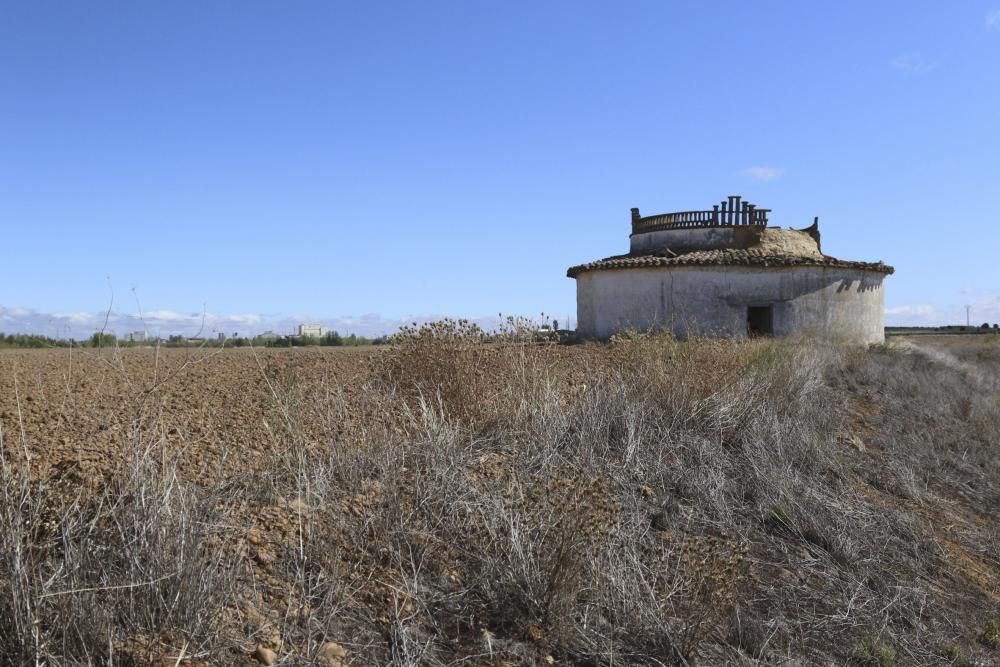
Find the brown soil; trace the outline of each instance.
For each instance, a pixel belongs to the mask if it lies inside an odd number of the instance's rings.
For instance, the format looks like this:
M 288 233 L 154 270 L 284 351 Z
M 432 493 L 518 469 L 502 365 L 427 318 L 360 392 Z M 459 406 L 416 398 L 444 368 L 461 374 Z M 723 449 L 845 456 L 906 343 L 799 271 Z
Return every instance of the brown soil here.
M 143 439 L 151 443 L 161 441 L 182 454 L 182 471 L 192 478 L 215 478 L 256 469 L 272 455 L 282 424 L 280 402 L 292 386 L 297 397 L 340 395 L 350 404 L 366 372 L 371 349 L 344 348 L 275 350 L 201 350 L 144 348 L 125 351 L 122 355 L 92 349 L 30 350 L 0 350 L 0 422 L 7 456 L 20 463 L 28 458 L 33 476 L 43 478 L 53 469 L 73 468 L 83 480 L 101 476 L 113 469 L 124 444 L 131 441 L 141 423 Z M 309 447 L 329 442 L 330 430 L 338 427 L 315 410 L 299 411 L 301 433 Z M 311 401 L 300 401 L 307 408 Z

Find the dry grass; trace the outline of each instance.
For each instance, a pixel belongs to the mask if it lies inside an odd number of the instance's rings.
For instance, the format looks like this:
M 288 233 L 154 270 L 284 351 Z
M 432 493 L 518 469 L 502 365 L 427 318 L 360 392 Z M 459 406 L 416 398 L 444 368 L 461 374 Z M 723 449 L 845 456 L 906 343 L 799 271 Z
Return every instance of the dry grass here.
M 38 479 L 20 457 L 5 457 L 0 525 L 0 648 L 10 664 L 154 663 L 183 656 L 193 664 L 253 664 L 254 649 L 269 649 L 285 664 L 518 664 L 661 665 L 782 663 L 935 664 L 998 660 L 991 638 L 1000 599 L 1000 472 L 997 454 L 1000 408 L 995 378 L 1000 360 L 989 353 L 949 351 L 960 365 L 911 350 L 824 348 L 805 341 L 676 341 L 663 336 L 627 335 L 606 346 L 560 347 L 530 343 L 516 328 L 490 341 L 470 324 L 451 322 L 403 332 L 393 346 L 369 358 L 359 391 L 346 392 L 334 379 L 317 384 L 268 359 L 261 361 L 261 436 L 252 443 L 264 463 L 214 476 L 184 476 L 176 442 L 147 435 L 164 430 L 170 411 L 133 407 L 119 465 L 99 483 L 75 484 L 70 469 Z M 329 641 L 346 648 L 346 658 L 328 659 Z M 19 449 L 5 420 L 3 451 Z
M 201 489 L 181 481 L 173 464 L 138 448 L 98 490 L 84 497 L 72 474 L 33 480 L 3 459 L 0 475 L 0 619 L 0 650 L 7 664 L 55 664 L 148 662 L 151 657 L 183 652 L 187 657 L 205 655 L 226 641 L 225 613 L 236 600 L 231 574 L 239 565 L 220 545 L 235 538 L 225 487 Z

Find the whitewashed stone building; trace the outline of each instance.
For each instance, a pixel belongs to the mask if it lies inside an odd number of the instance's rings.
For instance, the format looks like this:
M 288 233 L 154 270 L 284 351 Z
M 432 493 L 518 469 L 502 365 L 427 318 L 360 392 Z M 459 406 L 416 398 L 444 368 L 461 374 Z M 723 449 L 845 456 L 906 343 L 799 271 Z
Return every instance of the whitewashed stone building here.
M 884 263 L 839 260 L 821 253 L 818 217 L 809 228 L 798 230 L 768 227 L 769 209 L 761 209 L 733 195 L 711 210 L 678 212 L 643 217 L 633 208 L 629 253 L 571 267 L 566 274 L 577 281 L 577 334 L 584 338 L 604 339 L 624 330 L 670 330 L 680 338 L 692 334 L 742 338 L 748 336 L 806 334 L 842 342 L 873 343 L 884 341 L 884 278 L 895 270 Z

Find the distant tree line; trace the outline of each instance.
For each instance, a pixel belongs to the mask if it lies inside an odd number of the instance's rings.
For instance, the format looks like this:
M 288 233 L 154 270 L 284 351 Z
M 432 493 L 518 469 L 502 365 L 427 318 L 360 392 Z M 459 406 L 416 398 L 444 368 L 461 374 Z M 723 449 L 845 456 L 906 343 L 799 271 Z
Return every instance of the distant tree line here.
M 343 335 L 336 331 L 330 331 L 321 337 L 309 336 L 279 336 L 265 340 L 263 344 L 268 347 L 293 347 L 316 346 L 330 346 L 334 347 L 347 346 L 363 346 L 387 344 L 388 340 L 386 336 L 370 338 L 353 334 Z
M 113 346 L 119 342 L 115 335 L 110 333 L 95 333 L 88 339 L 81 341 L 70 338 L 56 338 L 35 334 L 22 334 L 18 333 L 6 334 L 0 331 L 0 348 L 40 348 L 63 347 L 102 347 Z
M 169 347 L 196 346 L 219 347 L 244 347 L 252 345 L 259 347 L 291 347 L 314 346 L 357 346 L 378 345 L 386 343 L 387 337 L 369 338 L 352 334 L 344 336 L 334 331 L 320 337 L 258 335 L 253 337 L 242 337 L 237 335 L 223 338 L 197 339 L 189 339 L 179 335 L 170 336 L 164 343 Z
M 920 333 L 933 333 L 937 332 L 946 333 L 983 334 L 1000 335 L 1000 324 L 984 322 L 980 325 L 953 325 L 931 326 L 886 326 L 885 331 L 899 334 L 909 332 Z
M 189 347 L 194 346 L 217 347 L 244 347 L 249 346 L 272 347 L 329 346 L 334 347 L 380 345 L 387 343 L 387 337 L 383 336 L 374 338 L 359 336 L 355 334 L 343 335 L 334 330 L 321 337 L 281 336 L 262 335 L 251 337 L 232 336 L 200 339 L 196 338 L 192 339 L 179 335 L 172 335 L 165 339 L 152 339 L 145 341 L 130 341 L 126 339 L 119 339 L 114 333 L 96 332 L 83 341 L 67 338 L 54 338 L 42 335 L 13 333 L 9 334 L 0 333 L 0 348 L 41 348 L 64 347 L 88 347 L 99 348 L 120 346 L 125 347 L 151 345 L 159 343 L 167 347 Z
M 56 339 L 45 336 L 32 334 L 4 334 L 0 331 L 0 347 L 5 348 L 35 348 L 58 347 L 68 347 L 77 343 L 69 339 Z
M 228 337 L 223 337 L 200 339 L 191 339 L 178 335 L 169 336 L 164 343 L 167 347 L 201 346 L 212 347 L 244 347 L 248 346 L 267 347 L 343 346 L 358 346 L 379 345 L 387 343 L 387 336 L 370 338 L 353 334 L 343 335 L 336 331 L 331 331 L 321 337 L 314 337 L 290 335 L 261 335 L 250 337 L 235 335 Z

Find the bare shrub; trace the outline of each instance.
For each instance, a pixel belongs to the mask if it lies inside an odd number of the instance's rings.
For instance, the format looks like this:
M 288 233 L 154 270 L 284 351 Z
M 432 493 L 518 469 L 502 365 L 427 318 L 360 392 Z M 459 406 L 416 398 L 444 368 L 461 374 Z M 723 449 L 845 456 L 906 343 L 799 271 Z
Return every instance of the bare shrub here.
M 898 663 L 897 652 L 890 644 L 873 639 L 866 639 L 856 644 L 852 657 L 852 662 L 860 667 L 895 667 Z
M 383 392 L 391 393 L 411 414 L 417 410 L 421 401 L 438 404 L 447 416 L 477 431 L 504 426 L 530 401 L 544 375 L 539 365 L 538 346 L 531 339 L 532 324 L 512 318 L 499 332 L 488 334 L 475 324 L 465 320 L 444 320 L 418 326 L 405 327 L 392 338 L 394 345 L 374 360 L 372 376 Z
M 0 512 L 0 594 L 4 611 L 0 616 L 0 651 L 14 663 L 74 664 L 80 661 L 145 661 L 184 654 L 190 658 L 225 646 L 224 613 L 233 596 L 231 555 L 219 546 L 232 538 L 225 529 L 227 497 L 203 492 L 179 480 L 175 465 L 143 455 L 125 461 L 119 473 L 105 481 L 100 491 L 89 497 L 59 487 L 73 478 L 30 480 L 25 470 L 15 471 L 4 460 L 0 482 L 4 495 Z

